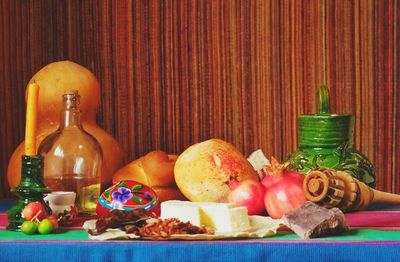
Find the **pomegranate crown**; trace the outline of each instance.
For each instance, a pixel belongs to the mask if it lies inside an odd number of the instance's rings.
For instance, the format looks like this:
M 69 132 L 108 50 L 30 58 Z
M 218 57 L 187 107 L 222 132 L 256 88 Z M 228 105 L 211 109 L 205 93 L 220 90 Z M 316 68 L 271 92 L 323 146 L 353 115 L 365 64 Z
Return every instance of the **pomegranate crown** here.
M 283 163 L 279 163 L 277 159 L 273 157 L 271 157 L 271 164 L 266 166 L 265 166 L 264 170 L 266 175 L 272 175 L 272 176 L 281 174 L 283 170 L 287 169 L 290 163 L 288 162 Z

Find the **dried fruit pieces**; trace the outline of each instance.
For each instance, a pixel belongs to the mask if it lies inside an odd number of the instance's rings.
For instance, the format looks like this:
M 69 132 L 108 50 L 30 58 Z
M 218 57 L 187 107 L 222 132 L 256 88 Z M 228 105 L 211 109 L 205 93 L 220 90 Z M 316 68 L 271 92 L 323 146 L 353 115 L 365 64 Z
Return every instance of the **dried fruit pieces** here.
M 108 214 L 99 218 L 96 222 L 96 228 L 92 230 L 88 230 L 88 233 L 92 235 L 98 235 L 104 232 L 109 228 L 120 228 L 127 233 L 133 233 L 139 236 L 155 238 L 167 238 L 175 234 L 211 234 L 214 232 L 207 231 L 204 227 L 200 227 L 193 225 L 189 222 L 182 222 L 175 218 L 167 219 L 161 219 L 151 213 L 146 212 L 145 210 L 140 208 L 131 211 L 117 210 L 113 210 Z

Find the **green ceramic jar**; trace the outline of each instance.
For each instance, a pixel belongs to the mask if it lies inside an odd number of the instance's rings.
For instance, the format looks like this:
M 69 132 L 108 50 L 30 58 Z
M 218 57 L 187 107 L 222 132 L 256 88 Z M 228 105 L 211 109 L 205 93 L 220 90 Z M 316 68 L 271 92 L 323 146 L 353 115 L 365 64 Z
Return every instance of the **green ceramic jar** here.
M 331 168 L 344 171 L 371 187 L 375 187 L 376 180 L 374 167 L 371 163 L 364 155 L 353 148 L 353 137 L 354 117 L 350 114 L 331 114 L 329 108 L 329 92 L 327 88 L 323 86 L 318 91 L 317 104 L 318 110 L 318 114 L 308 115 L 300 115 L 298 119 L 299 127 L 299 148 L 288 157 L 290 164 L 288 167 L 301 173 L 306 174 L 311 170 L 321 167 Z

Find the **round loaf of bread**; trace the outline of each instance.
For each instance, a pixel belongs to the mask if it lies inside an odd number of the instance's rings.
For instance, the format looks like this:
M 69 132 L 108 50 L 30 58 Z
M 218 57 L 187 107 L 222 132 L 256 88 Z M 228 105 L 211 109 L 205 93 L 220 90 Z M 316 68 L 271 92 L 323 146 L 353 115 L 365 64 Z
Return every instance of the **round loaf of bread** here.
M 161 202 L 168 200 L 184 200 L 186 199 L 179 190 L 175 183 L 173 171 L 175 162 L 178 156 L 174 155 L 169 155 L 163 151 L 157 150 L 158 151 L 153 151 L 131 162 L 117 171 L 113 177 L 113 184 L 126 180 L 133 180 L 145 184 L 153 189 Z
M 142 183 L 151 187 L 158 186 L 165 187 L 174 186 L 175 184 L 173 170 L 177 155 L 169 155 L 162 151 L 156 150 L 158 151 L 153 151 L 129 163 L 125 166 L 118 170 L 113 176 L 113 184 L 123 180 L 134 180 Z
M 180 190 L 175 186 L 173 187 L 164 187 L 154 186 L 156 187 L 152 187 L 153 190 L 159 198 L 159 201 L 160 203 L 168 200 L 187 200 Z

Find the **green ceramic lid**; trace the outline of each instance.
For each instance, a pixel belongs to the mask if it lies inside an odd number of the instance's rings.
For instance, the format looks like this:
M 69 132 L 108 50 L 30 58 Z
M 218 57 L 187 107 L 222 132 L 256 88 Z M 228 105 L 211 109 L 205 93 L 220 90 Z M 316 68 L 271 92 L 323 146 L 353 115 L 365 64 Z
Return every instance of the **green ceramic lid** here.
M 301 115 L 299 117 L 299 143 L 300 147 L 335 147 L 344 143 L 352 144 L 353 130 L 353 116 L 350 114 L 334 114 L 330 113 L 329 102 L 329 90 L 325 85 L 319 88 L 317 95 L 317 102 L 318 112 L 317 114 Z

